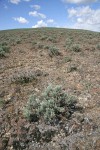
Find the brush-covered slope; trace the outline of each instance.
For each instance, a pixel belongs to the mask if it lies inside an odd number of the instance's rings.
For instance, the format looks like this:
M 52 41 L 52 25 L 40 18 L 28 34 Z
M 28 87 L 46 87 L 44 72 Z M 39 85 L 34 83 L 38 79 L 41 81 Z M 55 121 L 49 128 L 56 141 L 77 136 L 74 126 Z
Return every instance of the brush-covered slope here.
M 48 150 L 46 149 L 55 150 L 85 150 L 83 149 L 92 150 L 100 150 L 100 33 L 93 32 L 89 31 L 53 28 L 41 28 L 39 29 L 28 29 L 10 30 L 0 31 L 0 149 L 3 150 Z

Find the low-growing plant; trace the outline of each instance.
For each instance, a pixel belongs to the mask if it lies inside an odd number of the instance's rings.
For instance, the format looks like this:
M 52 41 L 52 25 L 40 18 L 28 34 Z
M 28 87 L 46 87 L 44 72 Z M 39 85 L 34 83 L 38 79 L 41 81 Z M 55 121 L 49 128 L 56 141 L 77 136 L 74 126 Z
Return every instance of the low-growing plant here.
M 40 119 L 44 119 L 44 121 L 48 122 L 48 121 L 52 123 L 56 120 L 58 119 L 59 120 L 61 119 L 61 115 L 62 116 L 68 119 L 71 115 L 73 113 L 73 109 L 75 109 L 76 102 L 77 102 L 75 97 L 69 95 L 63 90 L 61 86 L 58 86 L 58 85 L 54 87 L 50 85 L 45 90 L 39 97 L 35 95 L 31 96 L 28 101 L 26 107 L 24 109 L 24 115 L 27 119 L 31 121 L 34 120 L 34 117 Z M 35 119 L 36 121 L 38 120 L 36 119 Z
M 5 103 L 3 99 L 1 97 L 0 100 L 0 107 L 3 107 L 4 103 Z
M 36 45 L 37 43 L 38 42 L 34 41 L 32 42 L 32 46 Z
M 21 71 L 23 72 L 19 72 L 15 74 L 14 74 L 11 80 L 12 82 L 17 83 L 22 83 L 20 84 L 28 83 L 34 80 L 35 81 L 37 81 L 36 75 L 32 72 L 30 71 Z
M 37 48 L 41 49 L 45 46 L 43 44 L 39 43 L 37 43 Z
M 67 63 L 65 62 L 70 62 L 72 60 L 71 57 L 66 56 L 65 58 L 64 56 L 64 62 Z
M 100 44 L 98 44 L 97 47 L 98 50 L 100 50 Z
M 73 43 L 72 39 L 66 39 L 65 45 L 67 46 L 71 46 L 72 42 Z
M 0 44 L 3 46 L 7 46 L 8 45 L 6 41 L 5 41 Z
M 3 46 L 3 51 L 4 49 L 5 53 L 8 53 L 10 49 L 10 47 L 8 46 Z
M 5 57 L 5 54 L 9 52 L 10 47 L 6 46 L 4 46 L 0 45 L 0 57 Z
M 43 41 L 47 39 L 49 37 L 47 36 L 43 36 L 39 39 L 42 40 L 43 40 Z
M 71 50 L 75 52 L 80 52 L 81 50 L 81 48 L 79 44 L 74 44 L 71 46 Z
M 66 39 L 65 45 L 64 46 L 66 50 L 70 49 L 71 45 L 72 45 L 73 41 L 72 39 Z
M 74 63 L 73 65 L 70 65 L 67 70 L 67 72 L 70 72 L 77 71 L 77 67 Z
M 49 56 L 52 56 L 50 57 L 55 56 L 61 55 L 60 54 L 59 49 L 56 47 L 53 46 L 49 47 Z
M 21 43 L 21 39 L 19 37 L 17 40 L 16 38 L 16 43 L 19 44 Z
M 44 49 L 49 49 L 49 47 L 51 46 L 48 45 L 44 46 Z
M 52 42 L 55 43 L 57 42 L 55 38 L 50 36 L 50 37 L 47 38 L 47 40 Z
M 5 56 L 5 52 L 1 46 L 0 48 L 0 57 L 4 57 Z

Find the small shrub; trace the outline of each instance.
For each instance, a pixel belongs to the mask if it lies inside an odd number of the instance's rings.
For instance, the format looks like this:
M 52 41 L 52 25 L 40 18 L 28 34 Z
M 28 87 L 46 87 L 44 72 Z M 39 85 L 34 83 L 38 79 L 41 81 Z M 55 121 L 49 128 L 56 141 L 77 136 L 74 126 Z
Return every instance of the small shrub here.
M 16 42 L 18 44 L 22 43 L 21 42 L 21 39 L 17 39 Z
M 44 49 L 49 49 L 50 46 L 46 45 L 45 47 L 44 45 Z
M 41 49 L 45 46 L 43 44 L 39 43 L 37 43 L 37 48 Z
M 0 49 L 0 57 L 5 57 L 5 52 L 1 46 Z
M 100 50 L 100 44 L 98 44 L 97 47 L 98 50 Z
M 42 40 L 46 40 L 47 38 L 47 36 L 43 36 L 39 39 Z
M 71 60 L 71 58 L 67 56 L 64 58 L 64 62 L 67 63 L 65 62 L 70 62 Z
M 36 45 L 37 43 L 38 42 L 34 41 L 32 42 L 32 46 Z
M 70 65 L 67 70 L 67 72 L 70 72 L 77 71 L 77 66 L 75 65 Z
M 71 45 L 72 45 L 73 41 L 72 39 L 66 39 L 65 45 L 64 46 L 66 50 L 70 49 Z
M 47 40 L 52 42 L 55 43 L 57 42 L 55 38 L 53 37 L 48 37 L 48 39 Z
M 59 116 L 62 116 L 66 118 L 69 118 L 73 112 L 73 107 L 75 110 L 76 98 L 72 96 L 70 96 L 66 93 L 63 90 L 61 86 L 57 86 L 53 87 L 52 86 L 48 86 L 44 92 L 39 96 L 41 97 L 36 97 L 38 96 L 34 95 L 30 97 L 28 102 L 27 103 L 26 107 L 24 109 L 24 115 L 28 120 L 32 120 L 31 116 L 36 116 L 36 118 L 44 119 L 44 121 L 53 123 L 53 121 L 57 119 L 59 120 Z
M 0 44 L 3 46 L 7 46 L 8 45 L 6 41 L 5 41 Z
M 10 47 L 6 46 L 4 46 L 0 45 L 0 57 L 5 57 L 5 54 L 9 52 Z
M 66 39 L 65 45 L 68 46 L 72 46 L 70 45 L 74 42 L 70 39 Z
M 8 53 L 10 48 L 9 46 L 3 46 L 3 51 L 4 49 L 5 53 Z
M 0 98 L 0 107 L 3 107 L 4 103 L 4 100 Z
M 13 76 L 11 80 L 13 81 L 11 82 L 18 83 L 22 83 L 20 84 L 28 83 L 34 80 L 35 81 L 37 81 L 37 79 L 35 75 L 35 74 L 30 71 L 21 71 L 23 72 L 19 72 L 14 75 Z
M 71 48 L 72 51 L 76 52 L 80 52 L 81 50 L 81 48 L 79 44 L 73 44 Z
M 60 55 L 59 49 L 56 47 L 52 47 L 54 46 L 50 47 L 49 48 L 49 54 L 52 58 L 52 56 L 56 56 Z

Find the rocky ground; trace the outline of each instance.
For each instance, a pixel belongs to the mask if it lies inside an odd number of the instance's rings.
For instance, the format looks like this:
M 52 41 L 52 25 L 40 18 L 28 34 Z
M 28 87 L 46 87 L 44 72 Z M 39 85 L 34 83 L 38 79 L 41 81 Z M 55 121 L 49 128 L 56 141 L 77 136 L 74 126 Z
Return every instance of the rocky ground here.
M 0 48 L 4 50 L 4 46 L 9 48 L 9 52 L 5 51 L 4 55 L 0 54 L 0 150 L 100 150 L 100 33 L 92 32 L 90 31 L 78 30 L 60 29 L 50 28 L 43 28 L 39 29 L 28 29 L 18 30 L 0 31 Z M 35 121 L 28 121 L 25 117 L 23 113 L 23 109 L 28 101 L 30 95 L 34 94 L 40 95 L 41 93 L 49 84 L 57 85 L 61 85 L 68 94 L 73 95 L 77 98 L 77 102 L 76 107 L 73 111 L 72 115 L 66 119 L 62 116 L 60 120 L 54 124 L 46 123 L 42 120 Z M 52 53 L 51 52 L 52 47 L 56 47 L 57 51 L 57 55 Z

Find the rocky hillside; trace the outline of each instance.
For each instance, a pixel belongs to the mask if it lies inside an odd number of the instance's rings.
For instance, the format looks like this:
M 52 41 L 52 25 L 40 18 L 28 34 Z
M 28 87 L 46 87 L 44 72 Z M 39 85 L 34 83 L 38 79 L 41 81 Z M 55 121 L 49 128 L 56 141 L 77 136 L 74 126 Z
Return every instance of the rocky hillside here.
M 77 30 L 54 28 L 41 28 L 37 29 L 26 29 L 12 30 L 0 31 L 0 150 L 100 150 L 100 33 L 82 30 Z

